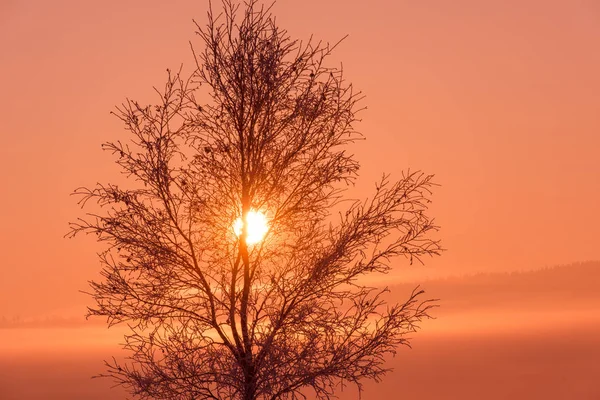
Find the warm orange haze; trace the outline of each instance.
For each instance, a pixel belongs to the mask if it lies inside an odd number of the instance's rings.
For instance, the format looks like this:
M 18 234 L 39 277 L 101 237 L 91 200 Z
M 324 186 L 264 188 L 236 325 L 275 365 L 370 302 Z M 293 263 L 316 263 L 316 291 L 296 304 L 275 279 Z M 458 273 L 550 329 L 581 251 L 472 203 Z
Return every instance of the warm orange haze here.
M 597 376 L 600 370 L 599 265 L 600 255 L 600 165 L 597 154 L 600 144 L 600 77 L 600 7 L 593 1 L 540 1 L 502 2 L 311 1 L 279 1 L 274 8 L 278 23 L 297 38 L 313 37 L 333 42 L 348 34 L 331 61 L 343 64 L 345 77 L 367 96 L 358 129 L 367 138 L 348 147 L 361 164 L 358 181 L 348 194 L 356 199 L 368 196 L 384 171 L 397 178 L 407 166 L 437 175 L 431 213 L 442 228 L 439 234 L 447 250 L 442 257 L 425 260 L 425 267 L 400 261 L 387 277 L 373 277 L 375 285 L 392 287 L 392 297 L 400 302 L 419 283 L 431 297 L 441 297 L 441 307 L 432 313 L 439 318 L 423 323 L 423 330 L 413 335 L 413 349 L 401 348 L 389 365 L 396 368 L 379 383 L 367 383 L 363 399 L 397 398 L 398 394 L 425 399 L 568 399 L 599 399 Z M 111 382 L 88 379 L 103 370 L 102 360 L 114 354 L 123 332 L 106 329 L 102 319 L 82 320 L 91 299 L 80 293 L 100 270 L 94 253 L 101 250 L 92 237 L 66 241 L 67 223 L 81 212 L 70 194 L 75 187 L 121 179 L 111 157 L 100 150 L 100 143 L 124 137 L 122 126 L 109 112 L 126 97 L 154 102 L 152 87 L 164 84 L 165 68 L 190 70 L 193 63 L 187 40 L 195 41 L 193 19 L 203 25 L 207 3 L 199 1 L 157 2 L 90 2 L 62 1 L 2 2 L 0 9 L 2 151 L 0 177 L 2 182 L 0 240 L 4 257 L 0 282 L 0 399 L 28 399 L 125 398 L 123 392 L 109 389 Z M 265 226 L 249 233 L 248 244 L 258 243 L 268 228 L 268 211 Z M 351 388 L 340 394 L 343 399 L 357 398 Z M 232 237 L 239 236 L 239 223 L 232 222 Z

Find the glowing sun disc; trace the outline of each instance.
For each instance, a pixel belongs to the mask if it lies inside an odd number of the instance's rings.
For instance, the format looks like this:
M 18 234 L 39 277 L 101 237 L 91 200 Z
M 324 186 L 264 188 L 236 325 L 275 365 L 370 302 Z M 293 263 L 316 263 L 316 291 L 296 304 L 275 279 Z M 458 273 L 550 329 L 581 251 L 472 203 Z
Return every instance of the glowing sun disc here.
M 246 243 L 250 245 L 257 243 L 262 240 L 264 236 L 268 231 L 268 227 L 267 220 L 264 214 L 259 211 L 249 211 L 246 217 L 247 229 L 248 235 L 247 233 Z M 233 229 L 235 234 L 239 237 L 242 234 L 243 224 L 242 218 L 240 216 L 234 223 Z

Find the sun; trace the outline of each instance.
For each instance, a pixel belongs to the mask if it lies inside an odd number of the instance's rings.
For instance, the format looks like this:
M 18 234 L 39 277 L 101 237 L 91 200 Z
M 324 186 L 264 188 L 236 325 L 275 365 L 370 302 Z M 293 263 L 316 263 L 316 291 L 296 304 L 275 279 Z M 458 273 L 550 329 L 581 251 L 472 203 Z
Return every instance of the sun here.
M 265 216 L 262 212 L 252 210 L 247 213 L 246 219 L 248 235 L 246 239 L 246 242 L 248 245 L 255 244 L 261 241 L 268 230 L 268 225 L 267 220 Z M 234 223 L 233 229 L 235 234 L 239 237 L 242 234 L 243 224 L 242 218 L 240 216 Z

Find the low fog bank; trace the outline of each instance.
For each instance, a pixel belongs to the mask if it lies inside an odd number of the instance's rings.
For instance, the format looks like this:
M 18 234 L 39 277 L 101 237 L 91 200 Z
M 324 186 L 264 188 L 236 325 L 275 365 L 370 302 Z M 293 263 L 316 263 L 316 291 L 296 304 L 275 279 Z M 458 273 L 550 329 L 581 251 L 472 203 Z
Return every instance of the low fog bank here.
M 111 359 L 111 349 L 74 352 L 73 351 L 57 352 L 50 349 L 37 355 L 33 353 L 0 355 L 0 400 L 105 400 L 109 399 L 120 400 L 126 399 L 126 392 L 120 388 L 111 389 L 112 383 L 105 379 L 94 379 L 90 378 L 104 370 L 102 359 Z
M 527 400 L 534 399 L 557 400 L 575 399 L 584 400 L 600 399 L 600 386 L 597 381 L 600 368 L 600 325 L 583 330 L 578 327 L 566 327 L 561 329 L 531 332 L 471 335 L 467 334 L 448 337 L 438 335 L 418 334 L 413 343 L 413 350 L 402 349 L 390 363 L 394 370 L 379 384 L 368 382 L 365 386 L 362 399 L 479 400 Z M 357 390 L 349 390 L 341 396 L 340 400 L 357 400 Z
M 421 400 L 539 399 L 552 400 L 575 399 L 600 399 L 600 386 L 597 381 L 600 368 L 600 271 L 600 262 L 563 266 L 544 270 L 502 274 L 484 274 L 424 282 L 422 286 L 428 296 L 441 298 L 440 307 L 433 310 L 434 320 L 424 321 L 422 330 L 412 335 L 412 349 L 402 347 L 388 365 L 395 369 L 380 383 L 366 383 L 362 399 L 388 399 L 417 398 Z M 0 331 L 0 400 L 25 400 L 125 399 L 125 392 L 119 388 L 111 390 L 112 382 L 105 379 L 89 379 L 104 370 L 102 360 L 118 353 L 122 333 L 115 329 L 108 330 L 100 324 L 41 324 L 7 323 Z M 402 301 L 416 285 L 399 284 L 391 287 L 390 301 Z M 339 395 L 341 400 L 358 399 L 356 389 L 348 388 Z
M 551 400 L 578 399 L 600 399 L 600 386 L 597 382 L 597 375 L 600 368 L 600 325 L 584 329 L 566 327 L 534 332 L 488 333 L 450 335 L 422 332 L 415 336 L 412 349 L 403 347 L 390 362 L 393 372 L 387 375 L 381 383 L 366 383 L 362 399 L 367 400 L 373 399 L 470 400 L 540 399 Z M 102 359 L 110 357 L 112 349 L 106 349 L 77 353 L 52 353 L 0 356 L 0 398 L 4 400 L 70 400 L 81 399 L 94 400 L 107 399 L 122 400 L 126 398 L 123 389 L 111 389 L 111 381 L 104 379 L 89 379 L 93 375 L 103 370 Z M 348 387 L 340 396 L 341 400 L 358 399 L 356 390 Z

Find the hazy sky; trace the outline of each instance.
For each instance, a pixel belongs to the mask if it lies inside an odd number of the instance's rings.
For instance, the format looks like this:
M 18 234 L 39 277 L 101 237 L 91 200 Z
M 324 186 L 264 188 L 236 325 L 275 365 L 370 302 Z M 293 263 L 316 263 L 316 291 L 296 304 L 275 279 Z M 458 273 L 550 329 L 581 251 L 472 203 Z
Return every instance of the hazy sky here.
M 600 109 L 600 4 L 594 0 L 532 1 L 429 0 L 419 1 L 280 0 L 274 8 L 279 24 L 297 38 L 316 37 L 330 42 L 350 34 L 331 61 L 342 62 L 348 79 L 367 96 L 360 129 L 368 139 L 352 148 L 363 165 L 362 176 L 354 194 L 365 196 L 384 171 L 397 175 L 408 167 L 435 173 L 441 186 L 435 194 L 433 212 L 442 228 L 440 235 L 448 252 L 427 265 L 429 275 L 451 275 L 465 272 L 533 268 L 581 260 L 600 259 Z M 63 240 L 69 222 L 81 213 L 69 193 L 76 187 L 120 179 L 109 155 L 101 152 L 100 143 L 126 134 L 117 120 L 108 112 L 127 97 L 152 102 L 152 85 L 163 85 L 166 67 L 192 66 L 188 40 L 196 41 L 192 17 L 203 25 L 207 1 L 31 1 L 1 0 L 0 5 L 0 183 L 0 243 L 2 254 L 0 281 L 0 315 L 35 315 L 81 303 L 84 296 L 77 293 L 99 270 L 92 239 Z

